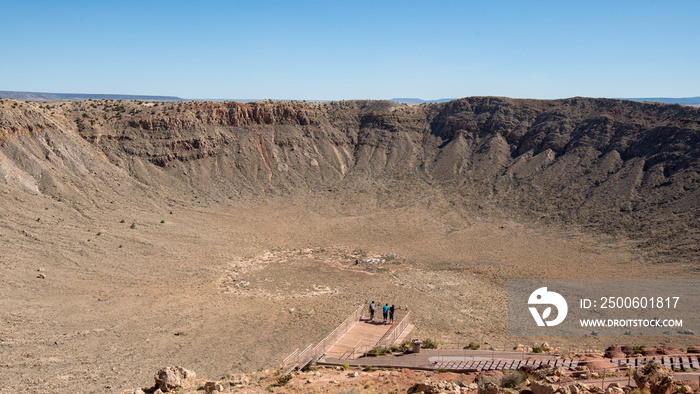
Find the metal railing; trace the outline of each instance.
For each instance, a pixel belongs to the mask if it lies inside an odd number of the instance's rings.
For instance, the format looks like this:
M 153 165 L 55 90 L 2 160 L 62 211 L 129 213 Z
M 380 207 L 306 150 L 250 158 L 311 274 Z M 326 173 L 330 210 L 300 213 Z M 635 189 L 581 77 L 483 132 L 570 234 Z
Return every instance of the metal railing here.
M 286 371 L 292 365 L 296 365 L 298 357 L 299 352 L 300 348 L 298 348 L 292 352 L 288 357 L 284 359 L 282 365 L 282 369 Z M 284 372 L 287 373 L 289 372 Z
M 365 354 L 375 346 L 376 346 L 376 342 L 366 339 L 360 339 L 352 348 L 339 357 L 341 359 L 353 359 L 358 356 Z
M 396 342 L 401 335 L 406 329 L 410 323 L 410 316 L 411 312 L 409 310 L 397 325 L 395 325 L 382 336 L 378 342 L 377 340 L 376 346 L 388 347 Z
M 363 303 L 347 318 L 328 335 L 315 346 L 310 345 L 303 351 L 299 353 L 297 349 L 284 360 L 282 368 L 284 374 L 289 373 L 296 368 L 301 369 L 307 365 L 316 361 L 324 354 L 343 336 L 356 324 L 358 323 L 363 315 L 365 304 Z
M 366 339 L 361 339 L 349 350 L 339 357 L 342 359 L 352 359 L 358 356 L 360 356 L 366 353 L 375 347 L 383 347 L 387 348 L 396 342 L 410 324 L 410 310 L 407 313 L 398 324 L 393 325 L 377 342 Z

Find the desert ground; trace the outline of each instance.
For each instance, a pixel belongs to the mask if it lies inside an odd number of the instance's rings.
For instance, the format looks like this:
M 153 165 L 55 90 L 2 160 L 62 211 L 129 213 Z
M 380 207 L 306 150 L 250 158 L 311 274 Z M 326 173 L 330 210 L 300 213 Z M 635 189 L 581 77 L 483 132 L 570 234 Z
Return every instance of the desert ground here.
M 535 135 L 541 153 L 511 147 L 524 142 L 490 134 L 489 130 L 452 132 L 449 127 L 472 127 L 464 109 L 363 103 L 308 107 L 299 104 L 231 104 L 229 118 L 217 104 L 174 104 L 87 102 L 48 105 L 5 100 L 0 107 L 0 290 L 0 392 L 114 392 L 152 385 L 156 370 L 178 364 L 212 380 L 227 374 L 277 368 L 288 353 L 320 340 L 362 303 L 374 301 L 410 308 L 415 326 L 411 338 L 480 343 L 497 349 L 548 342 L 564 351 L 603 349 L 611 344 L 696 346 L 695 337 L 649 337 L 517 338 L 508 336 L 506 312 L 508 278 L 697 278 L 700 274 L 694 256 L 698 234 L 696 156 L 662 155 L 646 166 L 631 154 L 652 155 L 638 147 L 623 151 L 632 138 L 610 143 L 623 154 L 573 148 L 554 153 L 563 135 L 553 142 Z M 674 127 L 698 115 L 672 106 L 630 104 Z M 580 106 L 602 125 L 614 122 L 589 108 L 614 111 L 622 104 L 572 99 L 561 107 Z M 551 103 L 509 102 L 493 104 L 496 112 L 521 108 L 525 118 Z M 436 109 L 448 111 L 442 124 L 415 120 Z M 363 258 L 393 256 L 382 264 L 366 264 Z M 673 149 L 696 151 L 697 146 L 677 143 Z M 669 123 L 665 117 L 670 110 L 682 120 Z M 353 124 L 367 125 L 357 138 Z M 480 108 L 494 100 L 474 100 Z M 412 144 L 430 146 L 423 153 Z M 424 123 L 440 129 L 422 129 Z
M 265 201 L 251 206 L 189 208 L 174 206 L 156 211 L 137 210 L 75 213 L 37 199 L 34 212 L 17 213 L 16 228 L 1 228 L 2 238 L 23 228 L 28 236 L 7 246 L 2 256 L 2 294 L 1 369 L 4 392 L 78 392 L 113 391 L 149 385 L 156 370 L 165 365 L 183 365 L 203 376 L 219 377 L 228 372 L 247 372 L 276 367 L 289 352 L 323 338 L 360 303 L 372 300 L 410 307 L 416 328 L 411 337 L 486 342 L 497 348 L 547 341 L 562 349 L 604 348 L 617 338 L 515 338 L 507 336 L 506 287 L 508 278 L 631 278 L 687 277 L 683 267 L 646 264 L 632 242 L 495 217 L 475 217 L 437 207 L 408 206 L 362 212 L 364 204 L 352 205 L 307 198 Z M 634 339 L 641 344 L 693 345 L 692 340 L 674 337 Z M 355 260 L 394 252 L 398 258 L 381 265 L 355 264 Z M 38 242 L 53 245 L 50 249 L 31 247 Z M 247 286 L 235 286 L 242 281 L 251 283 Z

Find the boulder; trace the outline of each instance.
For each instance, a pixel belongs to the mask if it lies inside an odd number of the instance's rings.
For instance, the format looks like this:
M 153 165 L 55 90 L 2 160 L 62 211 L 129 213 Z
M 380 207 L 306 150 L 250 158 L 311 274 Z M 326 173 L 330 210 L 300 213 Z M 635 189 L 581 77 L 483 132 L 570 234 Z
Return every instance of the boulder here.
M 664 355 L 672 355 L 683 354 L 683 351 L 679 349 L 668 346 L 658 346 L 657 349 L 658 353 Z
M 536 382 L 532 382 L 530 386 L 530 390 L 535 394 L 554 394 L 557 389 L 558 389 L 558 386 L 552 384 L 541 382 L 540 382 L 534 381 Z
M 536 369 L 536 367 L 532 365 L 523 365 L 518 368 L 518 370 L 525 373 L 529 375 L 533 373 Z
M 696 345 L 695 345 L 687 348 L 687 353 L 697 354 L 700 353 L 700 346 Z
M 573 378 L 574 377 L 579 378 L 590 373 L 590 369 L 585 365 L 578 365 L 572 373 Z
M 178 388 L 192 385 L 196 377 L 195 373 L 180 366 L 176 366 L 174 367 L 167 367 L 163 368 L 157 372 L 154 378 L 156 388 L 164 392 L 167 392 Z
M 598 356 L 592 356 L 584 356 L 579 359 L 579 365 L 586 366 L 589 370 L 593 371 L 602 370 L 608 368 L 613 368 L 617 366 L 615 364 Z
M 210 394 L 214 392 L 214 391 L 221 392 L 224 390 L 223 386 L 217 382 L 209 381 L 204 384 L 204 389 L 206 394 Z
M 533 382 L 530 386 L 531 391 L 535 394 L 593 394 L 591 393 L 599 394 L 603 394 L 603 389 L 578 382 L 566 385 L 559 385 L 542 382 Z
M 230 386 L 245 386 L 249 385 L 250 381 L 247 375 L 232 375 L 228 378 Z
M 610 345 L 605 351 L 605 357 L 612 358 L 610 359 L 617 358 L 622 358 L 626 357 L 625 351 L 624 353 L 622 349 L 622 346 L 618 345 Z
M 635 382 L 640 389 L 647 388 L 651 394 L 668 394 L 675 390 L 675 382 L 672 371 L 658 363 L 652 360 L 634 372 L 633 377 Z
M 605 394 L 625 394 L 624 390 L 620 387 L 618 383 L 611 383 L 605 390 Z
M 513 393 L 506 389 L 499 386 L 492 382 L 486 382 L 478 388 L 478 394 L 511 394 Z
M 589 394 L 591 391 L 591 386 L 588 385 L 583 383 L 577 382 L 567 386 L 572 394 Z
M 477 374 L 476 378 L 474 379 L 477 381 L 481 380 L 486 381 L 500 381 L 504 376 L 504 375 L 503 371 L 497 370 L 490 370 L 488 371 L 483 371 Z
M 466 393 L 468 389 L 460 387 L 457 383 L 444 381 L 436 381 L 434 382 L 429 381 L 425 382 L 417 383 L 408 389 L 407 393 L 443 394 L 457 394 Z M 492 393 L 493 394 L 513 394 L 505 390 L 508 392 Z M 479 388 L 479 393 L 481 393 L 481 388 Z
M 651 356 L 658 355 L 659 353 L 656 347 L 645 347 L 640 350 L 640 353 L 644 356 Z
M 628 345 L 624 345 L 626 346 L 621 346 L 621 350 L 627 355 L 631 355 L 635 353 L 634 348 L 634 346 Z

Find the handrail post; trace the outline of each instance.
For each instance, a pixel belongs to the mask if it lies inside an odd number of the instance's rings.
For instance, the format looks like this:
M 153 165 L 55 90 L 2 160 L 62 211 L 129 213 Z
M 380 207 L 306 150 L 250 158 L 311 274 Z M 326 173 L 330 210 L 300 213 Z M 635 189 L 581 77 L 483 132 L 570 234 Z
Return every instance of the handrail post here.
M 602 379 L 601 388 L 602 389 L 604 390 L 604 386 L 606 371 L 608 369 L 604 368 L 603 371 L 603 375 Z

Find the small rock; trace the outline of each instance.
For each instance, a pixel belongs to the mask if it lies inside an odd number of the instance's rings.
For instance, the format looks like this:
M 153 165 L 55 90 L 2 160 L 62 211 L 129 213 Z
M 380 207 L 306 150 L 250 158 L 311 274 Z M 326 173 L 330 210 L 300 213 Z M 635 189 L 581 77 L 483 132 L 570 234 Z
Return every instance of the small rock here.
M 356 371 L 352 372 L 347 375 L 350 377 L 359 377 L 359 373 Z
M 45 279 L 46 278 L 45 274 L 41 273 L 38 276 L 37 274 L 37 278 L 41 279 Z

